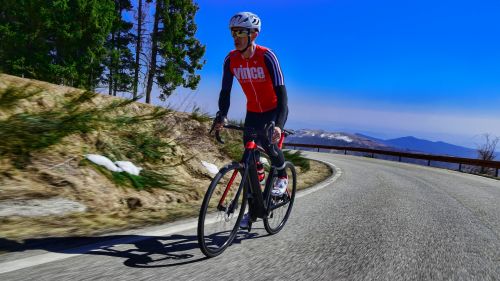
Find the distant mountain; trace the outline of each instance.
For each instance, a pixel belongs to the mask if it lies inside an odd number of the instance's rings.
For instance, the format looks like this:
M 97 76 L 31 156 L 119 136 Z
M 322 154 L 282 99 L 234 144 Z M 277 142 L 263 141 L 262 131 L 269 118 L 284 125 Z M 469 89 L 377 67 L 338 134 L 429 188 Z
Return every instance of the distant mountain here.
M 440 141 L 436 142 L 420 139 L 414 137 L 408 136 L 384 141 L 385 144 L 395 147 L 425 152 L 431 154 L 446 155 L 462 157 L 471 158 L 477 158 L 477 151 L 474 149 L 467 148 L 447 143 Z
M 385 144 L 388 146 L 396 148 L 403 150 L 420 152 L 439 155 L 444 155 L 460 157 L 473 158 L 477 158 L 477 151 L 474 149 L 459 146 L 447 143 L 440 141 L 435 142 L 417 138 L 412 136 L 405 137 L 386 140 L 379 139 L 367 136 L 360 134 L 355 134 L 358 136 L 371 139 L 373 141 Z
M 310 144 L 329 145 L 367 148 L 384 150 L 401 151 L 442 155 L 471 158 L 476 158 L 477 154 L 476 150 L 439 141 L 435 142 L 417 138 L 413 136 L 384 140 L 361 134 L 353 134 L 338 132 L 328 132 L 321 130 L 315 130 L 303 129 L 298 131 L 294 134 L 287 138 L 287 142 L 303 143 Z
M 287 142 L 292 143 L 316 144 L 321 145 L 343 146 L 352 147 L 359 147 L 375 149 L 386 150 L 391 150 L 393 149 L 384 143 L 375 141 L 366 137 L 353 134 L 338 132 L 327 132 L 323 130 L 319 130 L 301 129 L 303 130 L 298 130 L 292 135 L 287 138 Z

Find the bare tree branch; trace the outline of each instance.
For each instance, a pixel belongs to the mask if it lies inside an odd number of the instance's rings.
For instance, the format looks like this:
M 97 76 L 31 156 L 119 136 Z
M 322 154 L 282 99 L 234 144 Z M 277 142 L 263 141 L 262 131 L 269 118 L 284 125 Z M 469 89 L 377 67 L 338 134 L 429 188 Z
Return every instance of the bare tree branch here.
M 500 139 L 499 137 L 495 137 L 491 135 L 488 133 L 482 135 L 485 139 L 485 142 L 481 145 L 477 145 L 477 148 L 478 158 L 482 160 L 493 161 L 495 157 L 496 147 Z M 481 167 L 480 173 L 487 173 L 488 169 L 484 167 Z

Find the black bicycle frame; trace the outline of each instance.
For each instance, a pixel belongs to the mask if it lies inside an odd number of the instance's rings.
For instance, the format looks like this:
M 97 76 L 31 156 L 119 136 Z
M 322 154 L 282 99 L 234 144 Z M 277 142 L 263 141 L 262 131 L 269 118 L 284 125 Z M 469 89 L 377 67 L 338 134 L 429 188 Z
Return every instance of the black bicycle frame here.
M 272 184 L 272 179 L 275 177 L 276 169 L 272 166 L 266 181 L 264 192 L 262 192 L 260 182 L 258 179 L 257 170 L 255 166 L 258 159 L 256 159 L 256 151 L 259 149 L 255 141 L 258 135 L 256 131 L 250 131 L 252 138 L 245 145 L 245 149 L 240 164 L 240 169 L 243 169 L 242 181 L 238 189 L 235 199 L 239 197 L 243 189 L 246 193 L 252 219 L 267 217 L 271 211 L 288 203 L 288 200 L 272 206 L 271 196 L 269 196 Z M 274 122 L 270 122 L 264 130 L 267 136 L 271 136 L 274 129 Z M 229 208 L 229 214 L 236 208 L 237 201 L 233 201 Z M 239 130 L 245 130 L 238 126 L 226 125 L 223 127 Z M 226 190 L 219 204 L 218 208 L 220 211 L 223 207 L 221 204 L 228 190 Z M 219 131 L 216 131 L 216 139 L 221 143 L 225 142 L 220 138 Z M 281 148 L 284 138 L 284 134 L 283 134 L 279 142 L 278 148 Z M 215 122 L 210 131 L 211 133 L 214 128 Z M 273 147 L 272 153 L 277 154 Z M 284 133 L 289 133 L 291 133 L 285 130 Z M 234 174 L 231 180 L 233 180 Z M 227 188 L 231 186 L 229 184 Z
M 287 203 L 282 204 L 271 207 L 271 197 L 269 194 L 276 169 L 272 166 L 266 181 L 264 191 L 261 190 L 261 185 L 257 174 L 257 170 L 255 166 L 258 159 L 256 159 L 256 153 L 257 147 L 253 141 L 249 141 L 246 146 L 241 162 L 244 166 L 243 178 L 245 179 L 245 190 L 247 193 L 247 199 L 249 203 L 250 213 L 253 220 L 257 218 L 263 218 L 269 215 L 270 211 Z
M 263 199 L 263 195 L 261 190 L 255 165 L 256 161 L 255 150 L 246 148 L 242 161 L 245 164 L 245 168 L 243 178 L 247 180 L 245 180 L 245 192 L 247 192 L 247 199 L 249 204 L 249 208 L 252 219 L 254 220 L 258 217 L 263 217 L 266 215 L 266 211 L 267 207 Z

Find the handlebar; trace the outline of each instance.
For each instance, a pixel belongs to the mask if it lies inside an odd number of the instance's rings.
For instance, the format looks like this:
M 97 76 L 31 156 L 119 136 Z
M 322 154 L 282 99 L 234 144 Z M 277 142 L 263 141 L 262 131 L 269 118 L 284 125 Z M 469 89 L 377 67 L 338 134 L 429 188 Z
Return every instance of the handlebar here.
M 275 123 L 271 122 L 265 126 L 264 130 L 259 131 L 262 133 L 263 132 L 265 136 L 269 139 L 269 143 L 272 143 L 271 139 L 274 131 Z M 224 128 L 235 130 L 244 131 L 252 130 L 251 133 L 256 134 L 260 133 L 257 131 L 253 128 L 246 128 L 242 126 L 235 125 L 229 124 L 224 124 L 223 127 Z M 220 130 L 216 130 L 215 132 L 215 136 L 218 142 L 222 144 L 226 143 L 223 140 L 220 135 Z M 283 129 L 282 133 L 286 137 L 293 134 L 295 133 L 291 130 Z M 216 123 L 216 119 L 214 119 L 214 121 L 209 132 L 209 134 L 211 134 L 215 128 Z

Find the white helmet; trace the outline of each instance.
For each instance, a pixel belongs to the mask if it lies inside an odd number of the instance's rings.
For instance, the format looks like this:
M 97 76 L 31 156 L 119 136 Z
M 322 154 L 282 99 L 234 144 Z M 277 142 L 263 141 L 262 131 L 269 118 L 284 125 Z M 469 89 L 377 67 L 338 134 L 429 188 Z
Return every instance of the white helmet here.
M 261 29 L 261 22 L 260 18 L 256 15 L 250 12 L 240 12 L 236 14 L 230 19 L 229 28 L 236 27 L 241 27 L 251 29 L 256 29 L 259 33 Z

